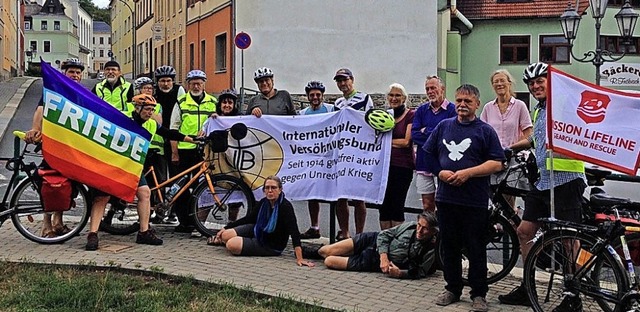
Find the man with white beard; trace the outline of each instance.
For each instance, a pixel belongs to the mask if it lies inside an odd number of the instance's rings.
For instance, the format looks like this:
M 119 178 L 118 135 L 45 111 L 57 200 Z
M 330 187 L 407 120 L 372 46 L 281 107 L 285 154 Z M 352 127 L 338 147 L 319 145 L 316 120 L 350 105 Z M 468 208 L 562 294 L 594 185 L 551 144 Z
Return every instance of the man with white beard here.
M 201 129 L 208 117 L 216 112 L 217 99 L 213 96 L 208 94 L 204 91 L 207 78 L 206 74 L 200 70 L 192 70 L 187 75 L 186 79 L 189 92 L 178 98 L 176 105 L 173 108 L 170 121 L 170 129 L 174 129 L 179 130 L 182 134 L 196 136 Z M 171 163 L 177 166 L 179 172 L 186 170 L 202 161 L 202 157 L 198 152 L 195 144 L 184 142 L 171 141 L 172 152 Z M 189 218 L 189 201 L 190 195 L 188 192 L 178 197 L 174 210 L 178 218 L 179 224 L 174 231 L 180 233 L 190 233 L 194 231 L 194 226 L 191 218 Z
M 129 116 L 130 114 L 128 103 L 131 103 L 134 95 L 133 89 L 131 83 L 127 82 L 121 75 L 120 66 L 118 62 L 114 61 L 109 61 L 105 63 L 104 69 L 105 79 L 95 85 L 91 91 L 99 97 L 117 109 Z

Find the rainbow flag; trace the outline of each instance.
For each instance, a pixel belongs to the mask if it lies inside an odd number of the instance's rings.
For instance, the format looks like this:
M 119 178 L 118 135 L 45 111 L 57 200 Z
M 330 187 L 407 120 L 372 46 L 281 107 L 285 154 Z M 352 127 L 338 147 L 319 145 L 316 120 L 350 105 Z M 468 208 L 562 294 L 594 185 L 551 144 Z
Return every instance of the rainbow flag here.
M 43 92 L 44 114 L 42 135 L 43 139 L 42 151 L 46 162 L 65 176 L 127 201 L 133 201 L 151 138 L 150 133 L 112 106 L 99 98 L 81 85 L 72 81 L 45 62 L 41 62 L 44 88 Z

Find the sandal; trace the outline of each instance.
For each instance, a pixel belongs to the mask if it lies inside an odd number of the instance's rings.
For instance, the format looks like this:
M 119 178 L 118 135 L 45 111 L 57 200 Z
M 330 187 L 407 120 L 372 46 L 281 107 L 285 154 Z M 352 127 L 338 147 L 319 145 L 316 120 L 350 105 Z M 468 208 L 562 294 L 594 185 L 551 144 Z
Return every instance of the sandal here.
M 43 231 L 41 237 L 46 238 L 54 238 L 58 236 L 54 230 L 46 230 L 48 231 Z
M 222 240 L 222 239 L 216 236 L 212 236 L 208 238 L 207 239 L 207 245 L 214 246 L 225 246 L 225 244 Z
M 59 225 L 54 227 L 54 231 L 56 235 L 61 236 L 71 232 L 71 229 L 66 225 Z
M 352 237 L 348 237 L 343 235 L 341 230 L 340 229 L 337 233 L 336 237 L 335 238 L 336 243 L 337 241 L 341 241 Z

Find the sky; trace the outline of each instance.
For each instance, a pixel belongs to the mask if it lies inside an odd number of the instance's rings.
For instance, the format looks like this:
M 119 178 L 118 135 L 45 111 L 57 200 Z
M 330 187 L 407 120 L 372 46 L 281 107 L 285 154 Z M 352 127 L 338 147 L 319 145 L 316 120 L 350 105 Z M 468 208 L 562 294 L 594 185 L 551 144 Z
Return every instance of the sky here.
M 92 0 L 92 1 L 96 6 L 100 8 L 104 8 L 108 7 L 110 1 L 108 0 Z

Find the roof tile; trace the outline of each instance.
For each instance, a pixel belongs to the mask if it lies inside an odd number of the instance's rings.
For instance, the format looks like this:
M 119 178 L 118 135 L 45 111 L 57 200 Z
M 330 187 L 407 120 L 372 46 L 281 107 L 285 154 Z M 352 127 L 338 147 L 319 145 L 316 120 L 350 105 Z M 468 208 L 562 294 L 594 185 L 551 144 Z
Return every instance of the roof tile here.
M 542 18 L 560 17 L 570 2 L 574 7 L 577 1 L 579 4 L 579 13 L 584 13 L 588 6 L 588 1 L 564 0 L 549 0 L 511 1 L 511 2 L 495 0 L 459 0 L 457 6 L 458 10 L 471 20 L 494 19 Z

